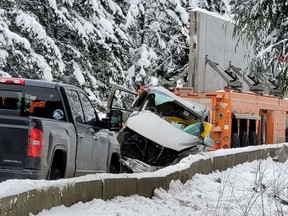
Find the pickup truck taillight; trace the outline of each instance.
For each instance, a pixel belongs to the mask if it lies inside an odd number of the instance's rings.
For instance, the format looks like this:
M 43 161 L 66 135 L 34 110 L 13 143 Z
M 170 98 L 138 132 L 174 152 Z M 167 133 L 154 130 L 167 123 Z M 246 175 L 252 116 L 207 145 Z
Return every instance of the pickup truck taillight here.
M 30 157 L 41 157 L 42 155 L 42 151 L 44 142 L 43 137 L 43 132 L 41 129 L 37 128 L 30 128 L 29 131 L 29 138 L 28 151 L 27 156 Z

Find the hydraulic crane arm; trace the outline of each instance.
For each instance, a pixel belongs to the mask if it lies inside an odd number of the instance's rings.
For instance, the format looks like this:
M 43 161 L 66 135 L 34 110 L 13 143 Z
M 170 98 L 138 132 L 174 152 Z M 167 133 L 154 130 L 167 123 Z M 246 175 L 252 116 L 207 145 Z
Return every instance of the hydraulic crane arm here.
M 232 71 L 228 69 L 223 68 L 223 67 L 216 62 L 211 61 L 208 57 L 208 55 L 206 55 L 205 59 L 205 63 L 210 65 L 222 78 L 232 89 L 237 89 L 242 88 L 242 84 L 239 80 L 236 74 Z M 232 80 L 229 80 L 222 71 L 218 69 L 221 68 L 228 76 L 232 78 Z
M 243 73 L 241 68 L 235 67 L 230 61 L 229 64 L 229 69 L 233 70 L 237 75 L 242 77 L 243 81 L 247 83 L 250 88 L 251 91 L 256 92 L 262 92 L 264 91 L 264 87 L 262 86 L 266 86 L 269 89 L 270 93 L 271 94 L 277 96 L 281 95 L 281 91 L 279 90 L 279 86 L 277 80 L 274 78 L 269 78 L 264 75 L 266 74 L 262 74 L 263 77 L 257 76 L 254 72 L 252 75 L 252 73 L 247 75 Z M 246 76 L 253 82 L 251 85 L 251 82 L 247 80 Z M 273 87 L 269 84 L 268 83 L 268 82 L 272 84 L 273 86 Z
M 238 76 L 242 77 L 243 81 L 249 86 L 250 90 L 250 91 L 257 92 L 263 92 L 263 87 L 262 83 L 259 79 L 255 74 L 247 74 L 249 75 L 244 74 L 241 68 L 236 67 L 233 65 L 232 64 L 230 60 L 229 65 L 229 70 L 233 70 Z M 246 77 L 247 76 L 253 83 L 250 82 Z
M 186 68 L 186 69 L 175 77 L 174 78 L 173 80 L 163 80 L 161 83 L 162 86 L 168 86 L 172 85 L 176 82 L 183 77 L 184 77 L 185 74 L 188 73 L 188 68 Z

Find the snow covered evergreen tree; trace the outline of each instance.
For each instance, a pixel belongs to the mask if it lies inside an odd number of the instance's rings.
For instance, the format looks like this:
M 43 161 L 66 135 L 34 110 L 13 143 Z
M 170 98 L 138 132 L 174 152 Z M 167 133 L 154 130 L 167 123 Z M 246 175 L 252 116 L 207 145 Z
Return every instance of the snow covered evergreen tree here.
M 148 84 L 155 80 L 153 77 L 161 77 L 168 78 L 183 71 L 187 66 L 188 61 L 189 33 L 189 16 L 187 11 L 196 6 L 221 13 L 226 12 L 227 1 L 205 0 L 92 0 L 77 1 L 73 0 L 40 0 L 36 1 L 22 0 L 0 0 L 0 69 L 2 75 L 7 72 L 14 77 L 20 77 L 60 81 L 80 86 L 90 93 L 95 94 L 99 104 L 106 99 L 112 84 L 116 83 L 134 89 L 143 84 Z
M 119 21 L 123 16 L 121 8 L 111 0 L 106 1 L 94 0 L 79 1 L 67 0 L 49 0 L 27 1 L 1 0 L 0 5 L 0 64 L 1 70 L 8 72 L 15 77 L 21 77 L 60 81 L 66 82 L 86 88 L 86 87 L 95 93 L 103 91 L 106 98 L 106 89 L 109 89 L 113 83 L 123 83 L 124 74 L 122 66 L 128 60 L 125 57 L 125 46 L 127 50 L 128 43 L 124 33 L 119 27 Z
M 186 3 L 182 1 L 169 1 L 151 0 L 135 1 L 119 1 L 117 2 L 123 10 L 123 12 L 126 16 L 125 24 L 121 26 L 126 33 L 130 43 L 129 56 L 130 54 L 130 64 L 128 71 L 127 81 L 129 85 L 134 87 L 145 84 L 149 84 L 151 77 L 166 76 L 178 70 L 183 70 L 187 62 L 187 49 L 189 45 L 188 24 L 188 15 L 186 11 L 182 6 Z
M 205 9 L 212 12 L 216 12 L 220 14 L 226 14 L 226 13 L 230 14 L 230 8 L 229 4 L 230 0 L 194 0 L 189 0 L 189 3 L 190 7 L 194 8 L 197 7 L 204 9 Z
M 270 73 L 274 75 L 274 77 L 279 76 L 281 85 L 283 92 L 288 90 L 288 85 L 287 81 L 288 75 L 287 73 L 288 63 L 288 0 L 274 0 L 276 1 L 264 0 L 260 1 L 254 0 L 234 1 L 231 2 L 233 7 L 232 11 L 235 15 L 234 19 L 236 23 L 234 34 L 241 37 L 244 40 L 251 44 L 255 55 L 252 63 L 250 69 L 254 71 L 258 71 L 264 73 Z
M 136 87 L 151 82 L 151 77 L 163 78 L 168 79 L 186 69 L 188 62 L 189 44 L 190 40 L 189 31 L 189 15 L 188 10 L 197 7 L 203 8 L 221 13 L 225 13 L 227 4 L 225 4 L 221 1 L 199 1 L 195 0 L 190 2 L 185 0 L 144 0 L 140 1 L 132 0 L 118 1 L 116 2 L 122 9 L 126 17 L 126 22 L 121 27 L 126 33 L 130 43 L 130 55 L 131 65 L 128 70 L 128 75 L 126 81 L 131 86 Z

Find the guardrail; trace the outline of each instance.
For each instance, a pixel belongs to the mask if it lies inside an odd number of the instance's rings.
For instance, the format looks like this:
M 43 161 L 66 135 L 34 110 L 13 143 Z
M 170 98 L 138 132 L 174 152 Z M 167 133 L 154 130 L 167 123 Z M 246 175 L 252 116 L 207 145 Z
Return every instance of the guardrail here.
M 260 159 L 265 159 L 268 157 L 275 157 L 277 149 L 281 148 L 281 144 L 253 146 L 239 149 L 220 150 L 213 152 L 204 152 L 198 155 L 191 155 L 179 162 L 178 164 L 164 168 L 155 172 L 134 174 L 99 174 L 91 175 L 87 178 L 83 177 L 75 178 L 71 180 L 64 179 L 55 181 L 55 185 L 44 188 L 36 188 L 19 194 L 6 197 L 0 199 L 0 215 L 10 216 L 29 215 L 29 213 L 37 214 L 44 209 L 49 209 L 56 206 L 64 205 L 68 207 L 80 201 L 87 202 L 96 198 L 105 200 L 110 199 L 116 196 L 127 196 L 135 194 L 146 197 L 152 197 L 155 189 L 161 187 L 164 189 L 169 189 L 169 183 L 173 180 L 179 180 L 183 183 L 192 178 L 196 173 L 207 174 L 217 170 L 222 171 L 242 163 Z

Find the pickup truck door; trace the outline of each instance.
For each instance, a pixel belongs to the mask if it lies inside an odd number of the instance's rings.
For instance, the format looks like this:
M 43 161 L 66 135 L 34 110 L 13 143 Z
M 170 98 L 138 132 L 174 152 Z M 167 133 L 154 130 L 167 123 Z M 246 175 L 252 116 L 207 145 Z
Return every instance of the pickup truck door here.
M 91 153 L 92 153 L 91 164 L 92 162 L 92 170 L 94 170 L 94 172 L 106 172 L 108 169 L 109 150 L 110 148 L 108 137 L 107 135 L 108 131 L 104 130 L 96 126 L 99 119 L 97 114 L 93 106 L 89 100 L 87 96 L 80 92 L 79 94 L 80 96 L 83 107 L 84 115 L 86 124 L 90 125 L 89 131 L 90 130 L 91 131 L 93 139 L 93 145 Z
M 107 107 L 108 111 L 113 110 L 111 109 L 122 110 L 123 115 L 122 116 L 123 121 L 126 121 L 127 118 L 130 113 L 133 112 L 133 103 L 134 103 L 136 98 L 138 95 L 137 93 L 131 90 L 125 88 L 121 86 L 115 85 L 112 88 Z
M 80 99 L 77 91 L 73 90 L 70 90 L 66 89 L 66 93 L 68 97 L 74 121 L 76 131 L 77 135 L 77 141 L 76 164 L 76 171 L 75 176 L 91 173 L 94 171 L 92 171 L 91 160 L 92 156 L 94 139 L 93 136 L 94 134 L 92 130 L 91 131 L 91 126 L 85 122 L 84 113 Z

